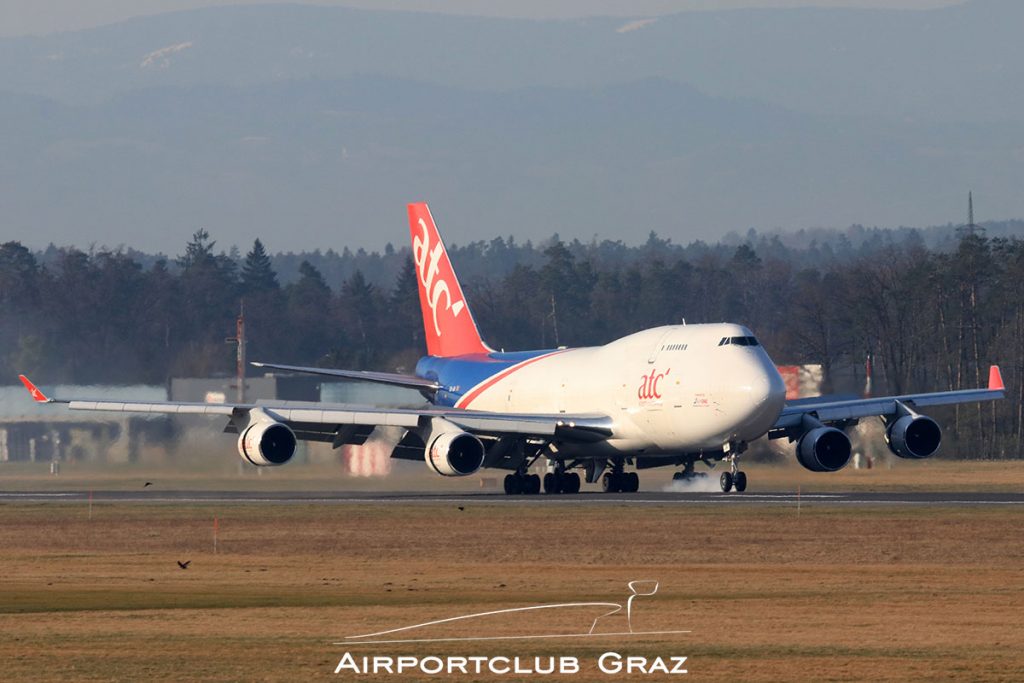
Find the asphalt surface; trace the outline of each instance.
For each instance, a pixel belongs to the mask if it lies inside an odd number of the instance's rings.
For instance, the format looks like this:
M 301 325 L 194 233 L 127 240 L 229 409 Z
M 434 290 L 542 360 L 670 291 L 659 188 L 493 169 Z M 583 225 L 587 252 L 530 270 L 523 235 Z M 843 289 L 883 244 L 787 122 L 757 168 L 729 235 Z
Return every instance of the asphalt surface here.
M 794 506 L 798 504 L 820 506 L 935 506 L 939 507 L 1024 506 L 1024 493 L 932 492 L 850 492 L 806 493 L 799 496 L 792 492 L 752 492 L 724 494 L 720 492 L 643 492 L 628 494 L 609 494 L 586 492 L 574 495 L 555 495 L 509 496 L 496 492 L 468 493 L 352 492 L 329 492 L 164 491 L 146 489 L 138 491 L 0 492 L 0 503 L 27 502 L 80 503 L 92 498 L 95 503 L 108 502 L 202 504 L 359 504 L 367 505 L 404 504 L 572 505 L 767 505 Z

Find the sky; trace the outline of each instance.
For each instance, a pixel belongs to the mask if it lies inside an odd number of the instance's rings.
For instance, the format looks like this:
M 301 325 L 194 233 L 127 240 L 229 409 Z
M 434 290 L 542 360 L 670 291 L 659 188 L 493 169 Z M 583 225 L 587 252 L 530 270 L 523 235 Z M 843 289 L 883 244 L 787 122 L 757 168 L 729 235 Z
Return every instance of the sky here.
M 687 10 L 708 10 L 753 7 L 771 8 L 805 6 L 844 7 L 882 7 L 906 9 L 924 9 L 956 4 L 960 0 L 309 0 L 304 3 L 378 9 L 440 12 L 444 13 L 548 19 L 601 15 L 632 17 L 653 16 Z M 0 36 L 36 35 L 89 28 L 142 15 L 217 5 L 266 4 L 275 0 L 0 0 Z
M 448 16 L 404 16 L 384 11 L 355 22 L 345 13 L 294 11 L 300 2 L 273 12 L 217 12 L 128 23 L 91 33 L 0 41 L 0 149 L 0 240 L 113 245 L 176 253 L 196 227 L 210 228 L 222 245 L 251 244 L 253 236 L 279 235 L 297 250 L 346 245 L 376 249 L 396 239 L 406 200 L 431 200 L 453 243 L 501 234 L 537 240 L 550 236 L 642 239 L 650 228 L 681 243 L 756 230 L 873 225 L 927 226 L 962 220 L 967 190 L 976 190 L 981 221 L 1024 216 L 1019 180 L 1024 174 L 1024 44 L 1020 40 L 1024 0 L 978 1 L 953 11 L 924 11 L 961 3 L 949 0 L 309 0 L 306 5 L 440 12 Z M 20 35 L 82 29 L 164 12 L 216 6 L 268 5 L 270 0 L 0 0 L 0 33 Z M 803 11 L 707 14 L 702 11 L 812 7 L 889 9 L 871 13 Z M 452 18 L 467 14 L 534 19 L 611 16 L 608 21 L 468 21 Z M 985 50 L 963 36 L 985 35 Z M 420 30 L 429 24 L 443 40 Z

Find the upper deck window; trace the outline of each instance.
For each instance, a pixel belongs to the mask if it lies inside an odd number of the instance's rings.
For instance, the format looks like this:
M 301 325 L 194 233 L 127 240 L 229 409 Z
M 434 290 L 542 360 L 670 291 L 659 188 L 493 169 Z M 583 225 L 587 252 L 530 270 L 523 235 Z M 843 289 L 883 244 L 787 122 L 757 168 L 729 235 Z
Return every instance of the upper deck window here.
M 760 345 L 756 338 L 752 336 L 744 336 L 740 337 L 723 337 L 718 346 L 730 345 L 749 346 L 758 346 Z

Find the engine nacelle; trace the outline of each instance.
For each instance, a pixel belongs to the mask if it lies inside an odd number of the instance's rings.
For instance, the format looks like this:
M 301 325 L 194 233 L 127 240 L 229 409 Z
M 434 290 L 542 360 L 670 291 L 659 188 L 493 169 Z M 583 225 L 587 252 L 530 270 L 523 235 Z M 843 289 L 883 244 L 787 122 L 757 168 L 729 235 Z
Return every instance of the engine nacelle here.
M 912 413 L 900 417 L 889 425 L 886 431 L 886 441 L 890 451 L 899 457 L 907 459 L 921 459 L 930 457 L 937 451 L 941 443 L 941 429 L 935 421 L 927 416 Z
M 472 475 L 480 469 L 483 463 L 485 451 L 483 444 L 476 436 L 462 431 L 443 431 L 429 438 L 425 452 L 425 459 L 428 467 L 439 475 L 452 477 Z
M 809 470 L 817 472 L 834 472 L 842 469 L 847 465 L 851 457 L 851 444 L 848 436 L 842 431 L 833 427 L 819 426 L 805 433 L 798 441 L 796 453 L 799 463 Z
M 293 432 L 287 425 L 269 420 L 257 420 L 249 424 L 240 434 L 238 442 L 238 450 L 243 459 L 256 466 L 278 466 L 287 463 L 293 456 L 296 449 L 297 440 Z

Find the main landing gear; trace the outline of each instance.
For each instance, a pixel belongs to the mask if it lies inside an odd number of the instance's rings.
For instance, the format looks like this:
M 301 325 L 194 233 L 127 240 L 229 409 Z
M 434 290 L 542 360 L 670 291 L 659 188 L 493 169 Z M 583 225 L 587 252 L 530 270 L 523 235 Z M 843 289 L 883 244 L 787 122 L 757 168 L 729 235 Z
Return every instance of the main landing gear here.
M 557 469 L 545 474 L 543 480 L 543 486 L 545 494 L 557 494 L 561 493 L 570 494 L 580 493 L 581 479 L 578 473 L 572 472 L 567 472 L 563 469 Z
M 673 474 L 673 480 L 678 481 L 691 482 L 696 479 L 704 479 L 708 476 L 706 472 L 696 472 L 694 468 L 694 460 L 689 460 L 685 463 L 683 472 L 677 472 Z
M 635 472 L 624 472 L 622 461 L 613 463 L 611 471 L 604 474 L 601 479 L 602 491 L 606 493 L 616 493 L 620 492 L 629 493 L 637 492 L 639 489 L 639 475 Z
M 506 494 L 511 495 L 525 494 L 526 495 L 534 495 L 539 493 L 541 489 L 541 479 L 539 475 L 534 474 L 530 475 L 523 472 L 518 472 L 506 475 L 504 479 L 504 490 Z
M 580 492 L 581 480 L 579 474 L 562 471 L 548 472 L 543 476 L 543 489 L 546 494 L 556 494 L 560 493 L 573 494 Z M 517 473 L 506 475 L 504 479 L 504 492 L 509 495 L 534 495 L 540 493 L 542 486 L 542 478 L 536 474 Z
M 564 463 L 558 461 L 554 469 L 543 475 L 543 480 L 539 475 L 527 473 L 528 464 L 519 470 L 504 477 L 504 490 L 507 495 L 535 495 L 543 490 L 545 494 L 576 494 L 580 492 L 582 480 L 580 474 L 567 470 Z M 624 472 L 624 461 L 610 463 L 610 470 L 601 475 L 600 469 L 587 469 L 587 483 L 600 481 L 602 490 L 607 493 L 633 493 L 639 491 L 639 475 L 635 472 Z M 579 463 L 573 463 L 574 468 Z

